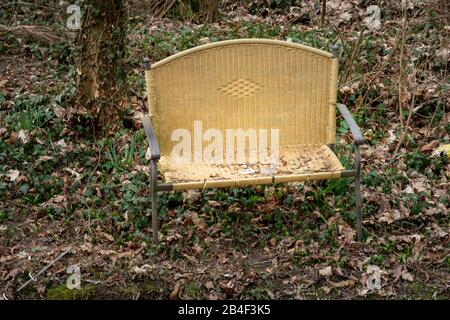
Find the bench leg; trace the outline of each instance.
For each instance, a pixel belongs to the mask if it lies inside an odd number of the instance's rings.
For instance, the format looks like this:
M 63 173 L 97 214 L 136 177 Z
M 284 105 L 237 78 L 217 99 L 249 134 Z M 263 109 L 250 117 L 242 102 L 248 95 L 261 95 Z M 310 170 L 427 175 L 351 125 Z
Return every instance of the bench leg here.
M 355 191 L 356 195 L 355 199 L 356 205 L 356 213 L 357 231 L 357 235 L 358 241 L 362 241 L 363 235 L 362 225 L 361 206 L 361 195 L 360 182 L 360 178 L 359 173 L 358 175 L 355 179 Z
M 358 145 L 355 145 L 355 167 L 356 171 L 355 182 L 355 201 L 356 209 L 355 207 L 356 215 L 357 231 L 357 235 L 358 241 L 362 241 L 363 237 L 362 220 L 361 209 L 362 205 L 361 192 L 361 179 L 360 174 L 361 170 L 360 159 L 360 150 Z
M 156 161 L 151 161 L 151 194 L 152 216 L 152 223 L 153 241 L 156 245 L 158 242 L 158 214 L 157 193 L 157 165 Z

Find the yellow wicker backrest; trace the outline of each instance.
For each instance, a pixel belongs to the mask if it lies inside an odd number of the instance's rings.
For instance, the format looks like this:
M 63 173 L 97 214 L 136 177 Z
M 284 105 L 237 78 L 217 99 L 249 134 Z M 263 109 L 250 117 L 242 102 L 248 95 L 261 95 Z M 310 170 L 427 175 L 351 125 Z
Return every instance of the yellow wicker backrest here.
M 162 154 L 169 154 L 176 142 L 171 141 L 171 133 L 177 129 L 186 129 L 194 133 L 194 121 L 202 121 L 203 132 L 209 128 L 220 129 L 225 136 L 225 129 L 279 129 L 279 145 L 290 145 L 316 143 L 335 143 L 335 114 L 337 71 L 337 59 L 333 59 L 331 54 L 323 51 L 297 44 L 282 41 L 255 39 L 244 39 L 218 42 L 201 46 L 179 53 L 153 64 L 150 70 L 146 71 L 150 116 L 156 131 Z

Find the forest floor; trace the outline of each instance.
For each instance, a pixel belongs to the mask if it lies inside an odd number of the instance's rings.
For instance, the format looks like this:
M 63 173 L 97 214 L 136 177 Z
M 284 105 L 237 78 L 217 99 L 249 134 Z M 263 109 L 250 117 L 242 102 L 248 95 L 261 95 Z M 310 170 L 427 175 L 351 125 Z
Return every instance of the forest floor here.
M 242 6 L 231 2 L 220 22 L 205 25 L 168 19 L 143 18 L 137 15 L 130 18 L 127 66 L 129 70 L 130 106 L 109 137 L 95 138 L 90 126 L 72 125 L 78 111 L 74 107 L 76 69 L 73 62 L 73 42 L 50 44 L 30 41 L 5 33 L 0 42 L 0 295 L 9 299 L 90 299 L 101 298 L 158 299 L 450 299 L 449 159 L 433 152 L 438 146 L 450 143 L 449 78 L 449 25 L 434 1 L 410 2 L 405 10 L 393 2 L 381 8 L 382 25 L 378 30 L 369 30 L 362 21 L 365 10 L 351 0 L 349 6 L 333 0 L 324 29 L 317 27 L 319 14 L 313 1 L 305 1 L 304 6 L 288 10 Z M 145 84 L 141 59 L 147 54 L 154 62 L 173 53 L 207 42 L 248 37 L 287 39 L 328 51 L 333 43 L 341 41 L 339 100 L 349 106 L 364 134 L 366 142 L 362 147 L 364 241 L 356 242 L 355 231 L 353 179 L 346 179 L 272 186 L 160 194 L 161 244 L 151 243 L 148 162 L 145 158 L 147 146 L 140 117 L 144 111 Z M 350 167 L 352 161 L 351 136 L 340 117 L 337 124 L 337 152 L 342 162 Z M 66 286 L 68 266 L 80 266 L 81 289 L 69 290 Z M 20 292 L 19 287 L 69 247 L 71 251 Z

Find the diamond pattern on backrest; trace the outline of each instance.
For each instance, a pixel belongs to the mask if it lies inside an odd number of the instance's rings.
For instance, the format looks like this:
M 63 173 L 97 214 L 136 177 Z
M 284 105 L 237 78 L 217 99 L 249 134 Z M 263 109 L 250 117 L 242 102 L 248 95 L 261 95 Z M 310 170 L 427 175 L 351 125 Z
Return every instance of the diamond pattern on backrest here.
M 240 78 L 236 79 L 221 87 L 217 89 L 225 94 L 230 95 L 234 98 L 241 98 L 251 96 L 258 92 L 261 88 L 261 85 L 251 80 Z

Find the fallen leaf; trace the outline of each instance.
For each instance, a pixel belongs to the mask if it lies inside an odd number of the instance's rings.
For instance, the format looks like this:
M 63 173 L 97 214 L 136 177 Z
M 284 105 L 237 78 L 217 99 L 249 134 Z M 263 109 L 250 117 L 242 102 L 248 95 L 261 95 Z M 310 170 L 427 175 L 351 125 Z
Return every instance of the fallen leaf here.
M 401 278 L 404 280 L 411 282 L 413 281 L 413 277 L 412 274 L 411 274 L 405 270 L 403 270 L 401 274 Z
M 400 277 L 401 277 L 402 273 L 402 267 L 403 266 L 399 265 L 392 271 L 392 277 L 394 278 L 394 282 L 397 282 Z
M 263 220 L 263 218 L 260 214 L 260 216 L 255 217 L 250 220 L 251 224 L 256 225 Z
M 208 281 L 205 285 L 205 287 L 209 290 L 213 289 L 214 287 L 214 285 L 212 281 Z
M 46 288 L 46 286 L 41 284 L 42 285 L 38 285 L 36 289 L 37 289 L 37 292 L 42 294 L 43 293 L 45 292 Z
M 413 188 L 412 187 L 408 185 L 403 191 L 404 193 L 413 194 L 415 193 Z
M 64 118 L 64 117 L 66 113 L 64 108 L 60 107 L 55 105 L 53 108 L 53 112 L 55 113 L 56 117 L 60 118 Z
M 330 266 L 328 266 L 324 268 L 319 270 L 319 273 L 321 276 L 328 277 L 332 275 L 332 267 Z
M 389 211 L 390 210 L 383 212 L 383 213 L 379 220 L 381 222 L 386 222 L 389 224 L 393 223 L 393 222 L 398 220 L 402 218 L 402 216 L 399 211 L 394 209 Z
M 61 139 L 55 144 L 63 148 L 67 146 L 67 145 L 64 140 L 65 139 Z
M 175 300 L 173 299 L 177 299 L 181 288 L 184 283 L 184 281 L 182 280 L 178 280 L 180 281 L 177 281 L 173 290 L 170 295 L 170 299 Z
M 40 156 L 39 159 L 41 161 L 47 161 L 53 159 L 53 157 L 49 156 Z
M 266 291 L 268 295 L 270 298 L 270 299 L 275 300 L 276 298 L 275 294 L 270 290 L 267 289 Z
M 199 43 L 202 44 L 207 44 L 211 42 L 212 41 L 208 38 L 210 37 L 203 37 L 199 39 Z
M 108 240 L 112 242 L 114 241 L 114 237 L 111 235 L 105 232 L 103 232 L 100 234 Z
M 196 190 L 187 190 L 187 191 L 183 193 L 185 203 L 186 201 L 190 201 L 195 202 L 201 199 L 201 192 L 200 192 Z
M 19 176 L 20 175 L 20 171 L 12 169 L 8 171 L 6 175 L 9 177 L 10 181 L 12 181 L 12 182 L 16 180 Z
M 64 170 L 69 172 L 76 177 L 75 181 L 80 181 L 81 177 L 81 174 L 74 170 L 70 168 L 64 168 Z
M 65 196 L 63 195 L 57 195 L 53 197 L 52 200 L 55 203 L 60 203 L 64 201 L 65 200 Z
M 426 187 L 426 181 L 423 180 L 425 179 L 418 180 L 420 179 L 416 179 L 412 184 L 413 184 L 413 187 L 418 193 L 423 192 L 427 193 L 430 189 L 431 188 Z
M 216 294 L 212 293 L 208 295 L 207 299 L 210 300 L 218 300 L 219 298 Z
M 355 281 L 350 279 L 349 280 L 345 280 L 338 282 L 331 282 L 334 288 L 352 287 L 356 286 L 355 285 Z
M 22 129 L 21 129 L 18 134 L 18 138 L 20 139 L 23 144 L 24 144 L 28 143 L 30 138 L 29 139 L 29 135 L 28 130 Z
M 7 133 L 7 129 L 5 128 L 0 128 L 0 137 L 1 137 Z
M 151 158 L 151 151 L 149 147 L 148 147 L 146 151 L 145 158 L 146 160 L 150 160 Z
M 436 234 L 439 238 L 443 238 L 447 236 L 449 234 L 443 230 L 442 229 L 438 224 L 434 223 L 431 225 L 433 232 L 434 230 L 434 234 Z
M 349 243 L 352 242 L 356 234 L 355 230 L 346 223 L 344 222 L 340 223 L 339 222 L 338 229 L 340 235 L 339 238 L 343 240 L 345 243 Z
M 91 243 L 87 242 L 88 243 L 85 243 L 82 245 L 80 247 L 81 250 L 87 252 L 92 252 L 93 245 Z
M 217 255 L 221 264 L 224 264 L 229 260 L 225 257 L 227 256 L 223 253 L 218 253 Z
M 425 145 L 420 148 L 421 152 L 426 152 L 434 150 L 437 146 L 439 141 L 435 140 L 433 141 L 432 142 Z

